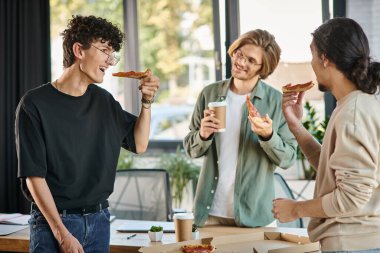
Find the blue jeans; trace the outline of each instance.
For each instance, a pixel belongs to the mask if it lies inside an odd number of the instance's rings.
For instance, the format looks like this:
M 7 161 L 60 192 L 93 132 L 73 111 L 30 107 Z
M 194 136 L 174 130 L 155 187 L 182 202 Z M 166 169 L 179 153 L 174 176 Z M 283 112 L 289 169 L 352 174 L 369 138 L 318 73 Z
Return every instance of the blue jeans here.
M 110 236 L 110 214 L 107 208 L 106 208 L 98 212 L 84 215 L 78 214 L 67 214 L 65 217 L 61 215 L 62 221 L 66 227 L 71 233 L 81 244 L 85 252 L 89 252 L 100 253 L 109 252 Z M 55 238 L 44 216 L 39 211 L 31 210 L 31 217 L 29 221 L 30 227 L 30 253 L 60 252 L 58 242 Z
M 380 253 L 380 248 L 376 248 L 378 249 L 361 250 L 357 251 L 322 251 L 322 253 Z

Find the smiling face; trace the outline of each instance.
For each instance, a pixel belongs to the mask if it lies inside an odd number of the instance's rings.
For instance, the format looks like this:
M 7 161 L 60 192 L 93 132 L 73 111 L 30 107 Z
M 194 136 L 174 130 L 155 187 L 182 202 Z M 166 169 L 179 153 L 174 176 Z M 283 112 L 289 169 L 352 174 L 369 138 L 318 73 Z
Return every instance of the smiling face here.
M 261 47 L 254 45 L 250 44 L 246 44 L 238 49 L 234 52 L 231 59 L 232 61 L 232 67 L 231 74 L 236 79 L 247 81 L 245 80 L 250 80 L 258 76 L 260 70 L 262 66 L 263 50 Z
M 90 83 L 102 83 L 104 78 L 105 72 L 112 62 L 110 62 L 112 55 L 113 51 L 112 47 L 108 45 L 108 42 L 100 40 L 96 40 L 91 43 L 91 46 L 87 49 L 82 49 L 83 56 L 81 60 L 80 58 L 79 64 L 81 72 L 86 76 Z

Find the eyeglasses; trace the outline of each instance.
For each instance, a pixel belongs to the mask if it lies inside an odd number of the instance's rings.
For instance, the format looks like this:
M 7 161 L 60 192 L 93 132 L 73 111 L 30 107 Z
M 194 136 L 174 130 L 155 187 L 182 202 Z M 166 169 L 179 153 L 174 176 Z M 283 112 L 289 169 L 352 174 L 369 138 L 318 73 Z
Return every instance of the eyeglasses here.
M 108 56 L 107 61 L 111 66 L 115 66 L 120 60 L 120 56 L 116 55 L 116 53 L 114 52 L 110 54 L 99 48 L 91 44 L 91 46 L 95 48 Z
M 258 66 L 263 64 L 261 63 L 257 63 L 255 60 L 255 59 L 248 57 L 243 54 L 240 49 L 239 49 L 235 51 L 233 55 L 234 60 L 240 63 L 241 64 L 247 64 L 253 66 Z

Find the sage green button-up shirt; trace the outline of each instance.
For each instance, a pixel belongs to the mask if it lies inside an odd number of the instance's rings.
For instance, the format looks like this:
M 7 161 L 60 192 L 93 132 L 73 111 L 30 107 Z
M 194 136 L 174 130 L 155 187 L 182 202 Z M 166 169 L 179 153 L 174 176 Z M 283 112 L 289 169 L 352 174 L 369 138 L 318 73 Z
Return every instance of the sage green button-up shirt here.
M 260 80 L 251 94 L 251 101 L 262 115 L 268 114 L 273 121 L 273 136 L 267 141 L 262 141 L 251 129 L 246 105 L 241 110 L 242 115 L 234 194 L 234 205 L 235 221 L 238 226 L 255 227 L 270 224 L 274 219 L 271 210 L 274 197 L 274 171 L 277 166 L 285 169 L 291 166 L 296 161 L 296 140 L 289 130 L 281 108 L 282 93 Z M 194 206 L 195 225 L 203 226 L 208 216 L 213 200 L 216 187 L 224 187 L 218 185 L 218 160 L 220 148 L 220 138 L 217 132 L 207 140 L 201 140 L 199 132 L 203 113 L 209 102 L 225 100 L 231 79 L 212 84 L 204 88 L 197 100 L 190 125 L 190 131 L 183 141 L 186 153 L 193 158 L 204 156 L 203 164 L 197 187 Z

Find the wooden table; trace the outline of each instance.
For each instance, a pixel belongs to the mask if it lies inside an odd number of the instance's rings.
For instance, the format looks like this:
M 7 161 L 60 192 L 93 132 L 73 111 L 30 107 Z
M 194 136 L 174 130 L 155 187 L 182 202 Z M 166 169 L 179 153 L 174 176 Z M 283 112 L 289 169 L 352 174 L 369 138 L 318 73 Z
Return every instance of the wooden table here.
M 133 233 L 121 233 L 116 231 L 116 228 L 123 224 L 124 220 L 114 220 L 111 224 L 110 253 L 129 252 L 138 252 L 138 248 L 161 244 L 175 243 L 175 233 L 166 233 L 163 235 L 162 242 L 150 242 L 149 237 L 147 233 L 139 233 L 134 237 L 128 240 L 127 237 Z M 306 229 L 288 228 L 245 228 L 221 226 L 208 226 L 200 229 L 200 237 L 202 238 L 219 236 L 237 234 L 261 232 L 266 231 L 285 232 L 294 234 L 307 236 Z M 28 228 L 6 236 L 0 236 L 0 251 L 25 252 L 29 252 L 29 228 Z

